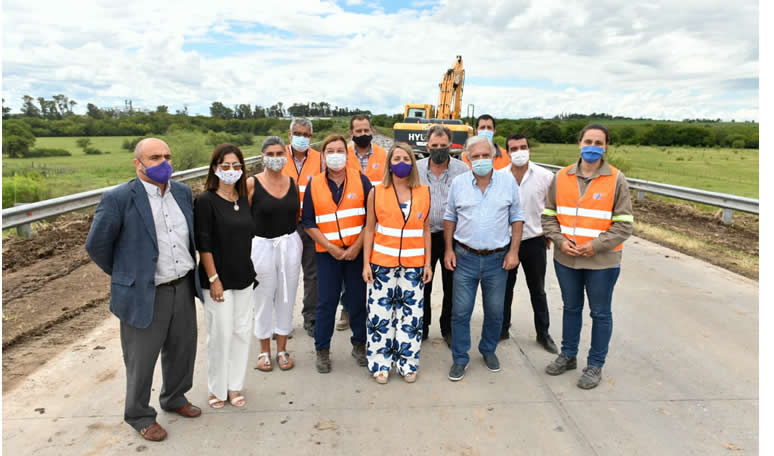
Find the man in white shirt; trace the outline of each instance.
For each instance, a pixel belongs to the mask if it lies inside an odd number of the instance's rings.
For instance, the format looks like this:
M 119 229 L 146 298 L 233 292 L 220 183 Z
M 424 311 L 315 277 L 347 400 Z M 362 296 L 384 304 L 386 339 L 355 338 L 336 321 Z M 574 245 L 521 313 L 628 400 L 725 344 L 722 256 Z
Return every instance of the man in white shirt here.
M 544 284 L 547 260 L 546 251 L 550 246 L 550 241 L 542 234 L 541 217 L 545 204 L 546 193 L 553 179 L 553 173 L 529 161 L 529 140 L 522 134 L 516 133 L 507 138 L 506 147 L 511 158 L 510 171 L 519 185 L 519 195 L 525 218 L 519 252 L 519 261 L 524 271 L 533 309 L 537 342 L 551 353 L 558 353 L 556 345 L 548 332 L 549 324 L 549 314 Z M 509 271 L 506 286 L 502 329 L 500 337 L 501 340 L 509 338 L 509 330 L 511 322 L 511 308 L 518 267 Z

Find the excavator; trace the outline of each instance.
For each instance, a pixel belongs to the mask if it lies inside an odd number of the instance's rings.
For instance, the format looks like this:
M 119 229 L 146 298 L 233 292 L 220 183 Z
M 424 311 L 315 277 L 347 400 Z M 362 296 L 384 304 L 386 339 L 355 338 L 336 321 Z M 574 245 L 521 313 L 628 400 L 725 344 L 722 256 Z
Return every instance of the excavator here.
M 406 104 L 404 108 L 404 121 L 394 124 L 393 129 L 395 142 L 408 144 L 417 153 L 424 156 L 427 152 L 426 146 L 427 142 L 426 131 L 433 125 L 442 124 L 451 130 L 452 136 L 451 154 L 456 155 L 460 154 L 468 137 L 473 135 L 473 128 L 460 120 L 461 104 L 465 73 L 461 56 L 457 54 L 455 64 L 445 71 L 439 84 L 440 94 L 437 108 L 431 104 Z

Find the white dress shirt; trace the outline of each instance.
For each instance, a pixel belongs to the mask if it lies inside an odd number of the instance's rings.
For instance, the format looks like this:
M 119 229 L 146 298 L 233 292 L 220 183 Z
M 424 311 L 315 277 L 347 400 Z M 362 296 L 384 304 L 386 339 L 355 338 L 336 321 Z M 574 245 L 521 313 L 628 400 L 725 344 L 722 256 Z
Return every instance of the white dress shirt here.
M 523 227 L 522 240 L 530 239 L 542 235 L 541 215 L 544 209 L 546 195 L 554 176 L 552 172 L 530 161 L 528 164 L 528 168 L 519 185 L 519 195 L 525 218 L 525 222 Z
M 159 285 L 182 277 L 195 267 L 195 263 L 189 251 L 189 232 L 187 223 L 184 215 L 173 196 L 169 184 L 162 197 L 160 187 L 142 180 L 141 181 L 147 192 L 155 226 L 157 243 L 159 252 L 154 279 L 154 284 Z

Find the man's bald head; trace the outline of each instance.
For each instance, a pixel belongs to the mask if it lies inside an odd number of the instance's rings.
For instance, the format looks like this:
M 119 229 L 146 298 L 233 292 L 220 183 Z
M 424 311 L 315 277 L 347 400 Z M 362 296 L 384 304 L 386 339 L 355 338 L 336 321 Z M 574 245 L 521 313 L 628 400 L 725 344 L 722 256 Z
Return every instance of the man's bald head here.
M 156 138 L 144 138 L 137 143 L 134 150 L 134 159 L 142 160 L 144 157 L 143 153 L 145 149 L 155 149 L 160 147 L 164 148 L 168 153 L 169 147 L 163 140 Z

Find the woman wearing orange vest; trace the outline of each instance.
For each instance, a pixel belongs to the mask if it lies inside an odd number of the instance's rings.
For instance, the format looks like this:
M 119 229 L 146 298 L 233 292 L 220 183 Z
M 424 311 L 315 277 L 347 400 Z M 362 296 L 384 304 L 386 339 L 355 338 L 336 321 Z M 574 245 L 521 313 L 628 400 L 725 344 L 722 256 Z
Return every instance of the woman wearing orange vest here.
M 361 277 L 363 262 L 362 248 L 363 242 L 362 232 L 366 217 L 365 198 L 371 188 L 369 180 L 357 170 L 346 167 L 346 139 L 339 135 L 330 135 L 322 142 L 322 157 L 326 164 L 326 171 L 313 177 L 306 190 L 302 215 L 302 224 L 316 245 L 318 290 L 319 300 L 316 311 L 314 335 L 317 354 L 316 366 L 319 373 L 330 373 L 331 366 L 329 350 L 334 327 L 335 314 L 343 283 L 345 287 L 343 300 L 350 313 L 351 342 L 353 346 L 352 354 L 361 366 L 367 366 L 365 347 L 365 284 Z
M 612 314 L 611 310 L 613 289 L 620 273 L 623 242 L 632 234 L 633 226 L 632 206 L 627 181 L 622 173 L 602 158 L 609 142 L 609 132 L 603 125 L 590 124 L 580 132 L 579 141 L 581 156 L 578 162 L 559 171 L 548 190 L 542 221 L 544 233 L 554 244 L 554 265 L 564 304 L 561 354 L 545 370 L 550 375 L 559 375 L 578 366 L 576 359 L 582 325 L 582 313 L 584 302 L 584 291 L 588 298 L 592 321 L 591 344 L 585 369 L 576 386 L 583 389 L 591 389 L 599 384 L 612 332 Z
M 431 280 L 432 272 L 430 265 L 431 240 L 429 220 L 430 198 L 429 187 L 421 185 L 414 155 L 411 149 L 402 143 L 391 146 L 386 158 L 390 169 L 385 171 L 382 184 L 376 185 L 368 195 L 367 216 L 364 238 L 364 257 L 369 260 L 364 263 L 362 277 L 368 283 L 367 318 L 367 353 L 369 369 L 378 383 L 386 384 L 392 364 L 408 383 L 413 383 L 416 379 L 420 353 L 423 324 L 423 285 Z

